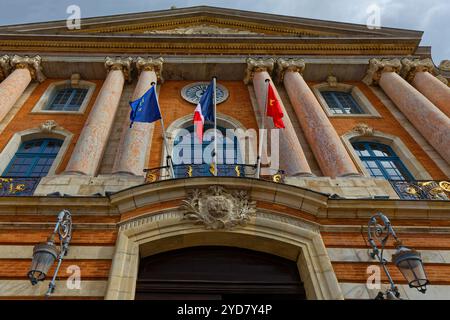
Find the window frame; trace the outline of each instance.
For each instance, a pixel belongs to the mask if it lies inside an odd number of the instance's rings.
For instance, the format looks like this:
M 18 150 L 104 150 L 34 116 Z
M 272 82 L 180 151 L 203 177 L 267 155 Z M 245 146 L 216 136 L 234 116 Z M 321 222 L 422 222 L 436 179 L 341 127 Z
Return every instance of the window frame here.
M 45 110 L 52 111 L 74 112 L 78 112 L 84 101 L 88 92 L 88 88 L 79 88 L 71 87 L 69 88 L 57 88 L 54 92 L 52 98 L 48 101 L 50 101 L 46 106 Z M 55 104 L 55 100 L 57 99 L 60 92 L 65 91 L 69 91 L 67 90 L 71 90 L 70 94 L 65 103 L 61 103 Z M 72 104 L 72 102 L 78 90 L 79 90 L 84 93 L 84 95 L 80 104 L 76 105 Z M 60 109 L 53 109 L 51 108 L 55 105 L 62 106 L 62 108 Z M 73 110 L 67 109 L 65 109 L 70 107 L 77 107 L 77 110 Z
M 42 95 L 31 111 L 31 113 L 36 114 L 59 114 L 82 115 L 85 113 L 87 108 L 90 103 L 96 88 L 96 84 L 92 82 L 81 80 L 76 85 L 72 84 L 70 80 L 64 80 L 51 83 Z M 82 89 L 88 89 L 82 103 L 77 111 L 63 110 L 55 110 L 47 109 L 51 104 L 55 98 L 57 94 L 58 90 L 65 89 L 67 88 Z
M 378 171 L 380 170 L 385 180 L 406 181 L 415 181 L 414 177 L 408 169 L 401 159 L 389 145 L 377 142 L 371 141 L 362 140 L 353 142 L 351 144 L 356 154 L 359 158 L 364 167 L 364 162 L 368 161 L 372 161 L 376 163 Z M 404 179 L 402 180 L 395 179 L 391 179 L 391 176 L 387 172 L 385 167 L 381 163 L 381 161 L 390 161 L 394 162 Z M 370 145 L 376 145 L 381 147 L 387 149 L 390 154 L 389 156 L 377 156 Z M 355 145 L 359 145 L 357 144 L 363 145 L 365 149 L 369 154 L 369 156 L 362 156 L 358 155 Z M 369 169 L 365 168 L 366 170 L 372 178 L 382 178 L 380 177 L 372 176 Z M 406 174 L 406 176 L 403 175 Z
M 352 85 L 343 83 L 338 83 L 332 86 L 326 82 L 312 86 L 312 90 L 322 108 L 328 117 L 335 117 L 364 118 L 381 118 L 381 115 L 368 99 L 362 91 L 356 85 Z M 358 106 L 362 113 L 356 114 L 337 114 L 332 112 L 330 107 L 321 93 L 326 91 L 331 91 L 349 93 Z
M 40 178 L 44 177 L 48 175 L 64 143 L 64 140 L 55 138 L 40 138 L 24 141 L 22 141 L 16 152 L 6 167 L 3 171 L 2 176 L 9 177 L 36 178 Z M 8 173 L 17 158 L 26 159 L 33 159 L 32 162 L 26 172 L 22 175 L 17 175 L 17 176 L 9 174 Z M 45 175 L 38 176 L 32 175 L 34 168 L 38 165 L 39 159 L 46 159 L 51 158 L 53 159 L 52 163 L 49 168 Z M 23 147 L 27 144 L 32 143 L 38 141 L 43 141 L 42 145 L 39 147 L 39 151 L 31 153 L 23 152 Z M 50 142 L 57 142 L 60 144 L 57 153 L 46 153 L 45 150 Z

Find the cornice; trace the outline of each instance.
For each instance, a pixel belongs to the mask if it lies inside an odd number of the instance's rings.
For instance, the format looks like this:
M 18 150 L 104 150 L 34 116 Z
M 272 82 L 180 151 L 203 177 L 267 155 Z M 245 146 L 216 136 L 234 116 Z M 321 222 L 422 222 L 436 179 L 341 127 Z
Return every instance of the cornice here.
M 266 39 L 252 40 L 239 38 L 235 39 L 215 39 L 209 38 L 197 39 L 174 37 L 170 39 L 166 38 L 156 38 L 151 40 L 147 38 L 137 39 L 131 39 L 106 38 L 101 41 L 94 37 L 88 40 L 79 39 L 68 40 L 61 38 L 57 40 L 5 39 L 0 39 L 0 46 L 4 52 L 49 52 L 94 53 L 121 54 L 126 53 L 149 54 L 241 54 L 268 55 L 272 54 L 285 55 L 331 55 L 335 56 L 344 55 L 366 55 L 405 56 L 414 54 L 416 47 L 416 43 L 402 42 L 396 44 L 369 42 L 365 43 L 360 40 L 349 41 L 349 43 L 338 42 L 339 39 L 305 39 L 301 41 L 289 39 Z

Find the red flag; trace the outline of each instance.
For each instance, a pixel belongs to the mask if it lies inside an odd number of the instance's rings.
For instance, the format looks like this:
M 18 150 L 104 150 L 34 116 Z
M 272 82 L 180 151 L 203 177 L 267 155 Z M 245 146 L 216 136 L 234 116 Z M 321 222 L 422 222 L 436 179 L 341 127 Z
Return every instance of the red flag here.
M 275 94 L 275 92 L 271 83 L 270 82 L 268 87 L 267 106 L 267 116 L 272 117 L 274 125 L 277 128 L 285 128 L 284 124 L 282 120 L 283 116 L 282 108 L 280 103 L 278 99 Z

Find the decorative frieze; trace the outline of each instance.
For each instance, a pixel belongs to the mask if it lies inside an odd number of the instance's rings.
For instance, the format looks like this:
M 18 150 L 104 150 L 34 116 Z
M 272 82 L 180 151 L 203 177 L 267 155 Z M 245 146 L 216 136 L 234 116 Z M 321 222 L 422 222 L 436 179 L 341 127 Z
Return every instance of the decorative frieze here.
M 211 186 L 206 190 L 194 189 L 187 200 L 183 200 L 182 208 L 186 211 L 182 220 L 189 220 L 199 224 L 203 224 L 208 229 L 231 229 L 239 225 L 244 226 L 250 219 L 250 217 L 256 214 L 256 202 L 249 199 L 248 191 L 242 190 L 237 190 L 229 191 L 221 186 Z
M 0 57 L 0 81 L 7 77 L 8 73 L 9 75 L 10 67 L 10 58 L 8 55 L 4 55 Z
M 383 72 L 391 72 L 400 73 L 402 66 L 400 59 L 376 59 L 374 58 L 369 61 L 369 65 L 366 76 L 362 81 L 368 85 L 377 84 L 379 81 Z
M 278 81 L 281 82 L 283 81 L 285 72 L 288 71 L 294 72 L 298 72 L 302 74 L 305 68 L 305 63 L 303 59 L 288 59 L 281 58 L 277 59 L 277 69 L 276 73 Z
M 423 60 L 417 59 L 412 60 L 407 58 L 405 58 L 401 61 L 402 65 L 401 76 L 409 82 L 411 83 L 413 80 L 417 72 L 428 72 L 432 74 L 434 74 L 435 67 L 431 59 L 428 58 Z
M 108 72 L 112 70 L 120 70 L 123 72 L 125 80 L 130 81 L 131 81 L 131 77 L 132 63 L 133 59 L 130 57 L 116 57 L 112 58 L 110 57 L 106 57 L 105 60 L 105 67 L 107 71 Z
M 247 62 L 247 66 L 246 73 L 244 80 L 244 84 L 248 84 L 253 81 L 253 77 L 255 72 L 267 71 L 270 75 L 274 69 L 275 61 L 273 58 L 248 58 L 246 62 Z
M 149 57 L 145 58 L 139 57 L 135 60 L 136 67 L 139 75 L 142 71 L 154 71 L 156 74 L 158 81 L 159 82 L 163 82 L 162 75 L 163 66 L 164 60 L 162 57 L 156 58 Z
M 30 73 L 32 80 L 36 80 L 39 82 L 43 82 L 46 78 L 43 73 L 41 64 L 42 60 L 39 55 L 34 56 L 34 57 L 14 55 L 10 61 L 10 65 L 12 70 L 17 69 L 28 69 Z

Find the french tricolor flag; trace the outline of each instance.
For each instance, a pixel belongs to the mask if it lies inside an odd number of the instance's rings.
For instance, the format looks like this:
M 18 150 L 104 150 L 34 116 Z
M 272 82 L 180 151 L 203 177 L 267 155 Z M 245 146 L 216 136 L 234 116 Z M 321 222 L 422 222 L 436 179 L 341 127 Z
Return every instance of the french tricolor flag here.
M 215 122 L 214 116 L 215 118 L 214 111 L 214 79 L 208 86 L 197 105 L 195 110 L 193 119 L 196 133 L 198 138 L 201 144 L 203 138 L 203 130 L 205 121 Z

